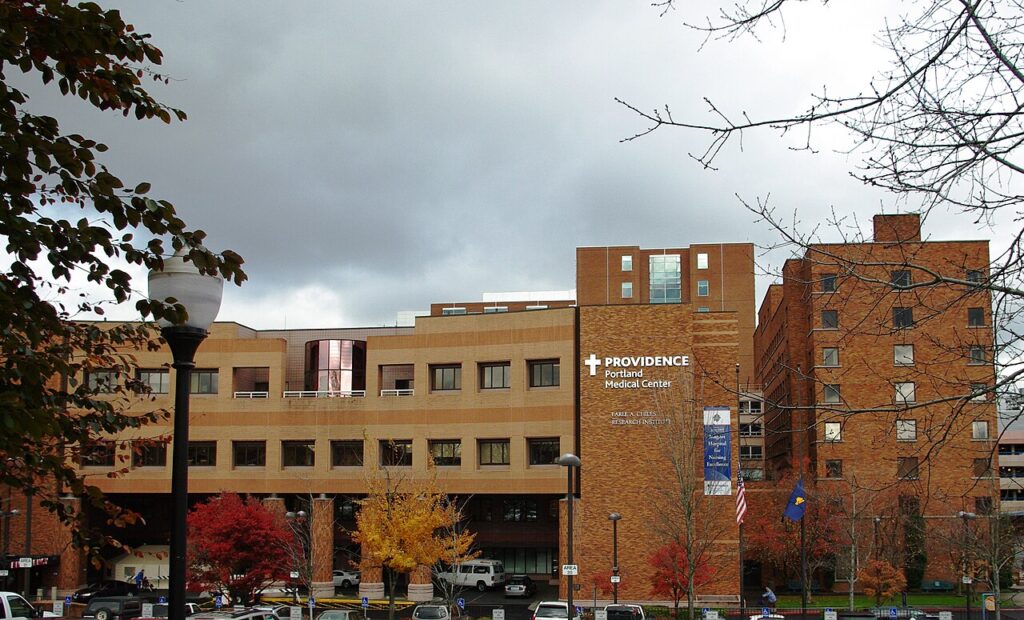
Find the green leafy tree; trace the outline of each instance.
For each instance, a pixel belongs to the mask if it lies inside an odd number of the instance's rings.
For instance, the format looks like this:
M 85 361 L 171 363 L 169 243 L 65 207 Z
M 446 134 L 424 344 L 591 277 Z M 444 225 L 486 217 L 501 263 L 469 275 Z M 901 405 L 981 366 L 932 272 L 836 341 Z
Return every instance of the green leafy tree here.
M 123 351 L 157 347 L 159 335 L 147 324 L 96 325 L 71 322 L 83 313 L 103 314 L 104 305 L 128 302 L 134 285 L 128 273 L 114 263 L 161 268 L 167 238 L 206 274 L 217 273 L 239 284 L 245 279 L 239 255 L 229 251 L 216 254 L 203 247 L 204 232 L 187 228 L 170 202 L 149 197 L 149 183 L 125 184 L 98 159 L 108 147 L 86 136 L 62 133 L 58 119 L 32 112 L 29 95 L 9 82 L 11 72 L 19 72 L 95 108 L 141 119 L 184 120 L 186 115 L 153 99 L 143 86 L 143 79 L 167 80 L 151 70 L 162 61 L 161 51 L 114 10 L 105 10 L 91 2 L 73 5 L 65 0 L 11 0 L 0 3 L 0 228 L 8 265 L 0 271 L 0 316 L 5 317 L 0 348 L 0 459 L 7 465 L 0 470 L 0 483 L 36 497 L 67 524 L 76 526 L 75 516 L 57 497 L 64 491 L 86 496 L 109 511 L 112 523 L 125 523 L 133 517 L 102 499 L 102 494 L 81 477 L 67 451 L 102 435 L 114 435 L 166 416 L 164 410 L 128 415 L 124 407 L 139 387 L 132 379 L 133 359 Z M 143 316 L 182 319 L 182 307 L 144 299 L 135 304 Z M 70 297 L 73 275 L 107 290 L 111 300 L 94 302 L 82 296 Z M 104 387 L 80 381 L 82 375 L 100 369 L 126 379 Z M 84 544 L 84 532 L 73 526 L 74 542 Z

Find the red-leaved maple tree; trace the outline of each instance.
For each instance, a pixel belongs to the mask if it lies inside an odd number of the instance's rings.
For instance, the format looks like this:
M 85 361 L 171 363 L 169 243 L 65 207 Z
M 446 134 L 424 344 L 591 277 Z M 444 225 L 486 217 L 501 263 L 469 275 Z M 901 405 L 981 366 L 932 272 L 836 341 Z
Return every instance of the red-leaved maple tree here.
M 291 540 L 291 535 L 279 519 L 254 497 L 243 499 L 235 493 L 224 493 L 192 508 L 188 518 L 188 580 L 190 589 L 226 592 L 234 604 L 249 605 L 271 583 L 287 578 L 290 561 L 286 550 Z
M 667 598 L 674 602 L 674 617 L 678 620 L 680 602 L 686 597 L 688 590 L 688 561 L 684 547 L 678 543 L 672 542 L 661 547 L 654 552 L 649 559 L 649 563 L 654 569 L 654 573 L 651 578 L 651 593 L 656 596 Z M 696 568 L 693 575 L 694 587 L 698 588 L 711 582 L 714 574 L 714 568 L 702 561 Z

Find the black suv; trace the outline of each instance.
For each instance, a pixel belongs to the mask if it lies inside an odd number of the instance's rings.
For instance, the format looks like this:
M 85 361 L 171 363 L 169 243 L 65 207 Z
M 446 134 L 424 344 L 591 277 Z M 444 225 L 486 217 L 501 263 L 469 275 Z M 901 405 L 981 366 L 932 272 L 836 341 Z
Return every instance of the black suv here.
M 133 596 L 138 595 L 139 590 L 135 583 L 125 581 L 109 580 L 105 580 L 90 585 L 75 592 L 72 596 L 73 602 L 85 603 L 98 596 Z
M 115 596 L 111 597 L 93 597 L 82 613 L 82 618 L 95 618 L 95 620 L 129 620 L 140 617 L 142 613 L 142 599 L 132 596 Z

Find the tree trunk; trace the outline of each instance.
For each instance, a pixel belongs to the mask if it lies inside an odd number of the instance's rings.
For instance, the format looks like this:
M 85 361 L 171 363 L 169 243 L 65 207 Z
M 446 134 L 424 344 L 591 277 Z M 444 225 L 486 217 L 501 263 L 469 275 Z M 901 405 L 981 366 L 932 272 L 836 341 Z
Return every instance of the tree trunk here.
M 388 572 L 389 591 L 388 598 L 389 602 L 388 611 L 388 620 L 394 620 L 395 616 L 395 593 L 397 585 L 397 573 L 390 569 Z

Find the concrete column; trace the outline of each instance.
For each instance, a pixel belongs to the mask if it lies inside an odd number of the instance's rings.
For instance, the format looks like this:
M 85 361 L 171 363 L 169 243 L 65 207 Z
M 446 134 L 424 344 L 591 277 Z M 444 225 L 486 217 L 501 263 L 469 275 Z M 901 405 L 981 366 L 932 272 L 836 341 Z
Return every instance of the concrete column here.
M 559 553 L 558 560 L 559 598 L 565 600 L 568 592 L 568 581 L 566 576 L 561 575 L 561 566 L 567 562 L 567 500 L 563 497 L 559 502 Z M 581 528 L 582 514 L 582 507 L 580 499 L 573 499 L 574 512 L 573 516 L 574 528 L 573 554 L 575 563 L 579 566 L 582 532 Z M 577 601 L 586 599 L 586 595 L 581 590 L 574 593 L 574 605 Z M 574 579 L 576 584 L 584 584 L 580 576 Z M 620 601 L 623 596 L 620 589 Z M 620 548 L 620 558 L 622 557 Z
M 430 601 L 433 597 L 433 588 L 431 567 L 420 565 L 410 573 L 409 578 L 408 595 L 408 599 L 412 601 Z
M 79 548 L 72 546 L 70 532 L 66 526 L 60 526 L 59 530 L 62 544 L 56 548 L 61 549 L 59 571 L 57 581 L 57 594 L 62 597 L 71 594 L 86 582 L 86 566 L 84 560 L 84 552 Z M 70 514 L 80 515 L 82 502 L 80 498 L 72 496 L 67 496 L 60 499 Z
M 369 559 L 371 555 L 368 550 L 367 545 L 363 542 L 361 553 L 361 560 L 359 568 L 361 573 L 359 589 L 359 596 L 371 599 L 384 599 L 384 588 L 382 567 L 378 564 L 373 562 Z
M 267 509 L 274 514 L 283 517 L 286 511 L 285 508 L 284 498 L 274 494 L 263 499 L 262 502 Z
M 312 570 L 312 594 L 316 597 L 330 597 L 334 595 L 333 576 L 334 534 L 334 499 L 322 494 L 318 497 L 313 499 L 310 529 Z

